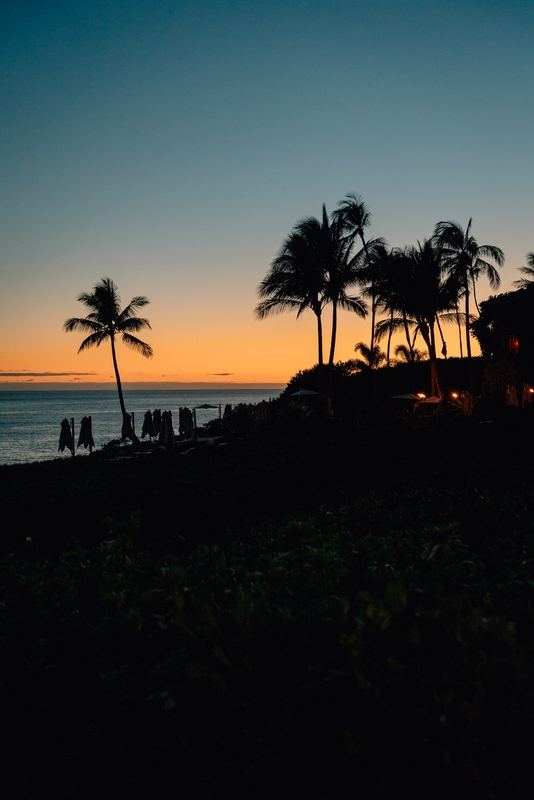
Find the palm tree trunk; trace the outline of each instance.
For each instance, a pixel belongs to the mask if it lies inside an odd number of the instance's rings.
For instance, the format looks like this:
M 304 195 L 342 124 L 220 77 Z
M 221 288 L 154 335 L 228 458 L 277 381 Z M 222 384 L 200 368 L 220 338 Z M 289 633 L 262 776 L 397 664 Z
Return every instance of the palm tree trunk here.
M 122 391 L 122 387 L 117 363 L 114 339 L 113 333 L 110 337 L 111 341 L 112 356 L 118 391 L 120 404 L 123 417 L 123 421 L 126 417 L 130 418 L 126 410 Z M 139 444 L 140 440 L 132 429 L 131 434 L 132 443 Z
M 462 336 L 460 319 L 459 314 L 458 306 L 457 304 L 455 309 L 456 313 L 456 316 L 459 336 L 460 358 L 463 359 L 463 347 Z
M 374 280 L 371 274 L 371 335 L 370 348 L 372 352 L 374 347 L 375 333 L 376 307 L 376 301 Z M 369 256 L 367 244 L 365 240 L 362 227 L 358 231 L 366 255 L 366 259 L 370 274 L 372 270 Z
M 112 357 L 115 374 L 121 409 L 124 418 L 127 414 L 124 402 L 121 383 L 118 367 L 115 348 L 114 337 L 112 333 L 110 337 L 111 341 Z
M 333 300 L 332 303 L 333 308 L 332 311 L 332 330 L 330 352 L 328 365 L 330 369 L 334 362 L 334 357 L 336 340 L 337 332 L 337 300 Z
M 406 338 L 408 347 L 410 354 L 410 360 L 413 362 L 415 359 L 414 351 L 415 341 L 414 337 L 414 343 L 411 342 L 409 329 L 406 315 L 403 311 L 403 321 L 405 333 Z
M 318 335 L 318 360 L 319 368 L 322 369 L 323 365 L 323 343 L 322 324 L 321 313 L 315 312 L 317 317 Z
M 480 310 L 477 299 L 476 290 L 476 282 L 474 277 L 472 278 L 473 282 L 473 293 L 475 305 L 478 314 L 480 315 Z
M 391 343 L 393 328 L 393 309 L 390 315 L 390 325 L 388 334 L 387 351 L 387 367 L 391 366 L 390 365 L 390 355 Z
M 442 343 L 442 354 L 443 354 L 446 359 L 447 357 L 447 349 L 441 326 L 438 315 L 436 318 L 437 325 Z
M 431 392 L 433 395 L 435 392 L 441 401 L 444 395 L 438 368 L 435 346 L 435 335 L 433 322 L 430 326 L 426 323 L 419 326 L 421 334 L 428 350 L 431 369 Z
M 433 382 L 435 386 L 434 390 L 441 401 L 444 395 L 437 363 L 437 359 L 435 345 L 435 339 L 434 330 L 432 326 L 431 345 L 429 353 L 431 360 L 431 365 L 433 373 Z
M 472 366 L 472 361 L 469 324 L 469 294 L 468 275 L 466 274 L 465 282 L 466 302 L 465 310 L 466 316 L 466 347 L 468 363 L 469 379 L 470 391 L 471 395 L 474 395 L 474 384 Z

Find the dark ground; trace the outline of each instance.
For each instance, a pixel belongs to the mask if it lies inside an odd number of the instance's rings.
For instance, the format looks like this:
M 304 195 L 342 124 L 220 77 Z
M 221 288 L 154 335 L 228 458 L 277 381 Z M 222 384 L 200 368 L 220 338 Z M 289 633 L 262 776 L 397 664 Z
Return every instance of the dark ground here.
M 6 652 L 2 680 L 6 797 L 240 798 L 290 797 L 323 800 L 360 797 L 506 798 L 530 796 L 534 709 L 532 665 L 533 621 L 534 417 L 513 410 L 488 423 L 461 418 L 410 425 L 376 424 L 272 435 L 184 455 L 143 455 L 128 459 L 79 458 L 0 468 L 2 588 L 8 607 L 0 630 Z M 168 569 L 177 576 L 167 589 Z

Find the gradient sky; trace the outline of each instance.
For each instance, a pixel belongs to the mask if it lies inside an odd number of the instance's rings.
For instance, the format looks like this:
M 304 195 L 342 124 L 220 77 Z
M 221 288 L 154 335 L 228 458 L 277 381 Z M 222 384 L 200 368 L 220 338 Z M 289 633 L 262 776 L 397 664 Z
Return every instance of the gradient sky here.
M 75 298 L 109 275 L 117 284 L 124 302 L 141 293 L 151 300 L 144 312 L 154 327 L 143 336 L 155 349 L 151 362 L 119 345 L 119 363 L 124 381 L 186 381 L 285 382 L 298 370 L 316 362 L 315 318 L 310 311 L 297 321 L 290 313 L 260 321 L 254 318 L 257 286 L 293 225 L 303 216 L 320 215 L 323 202 L 331 212 L 348 191 L 362 194 L 374 217 L 370 235 L 385 237 L 391 246 L 404 246 L 431 235 L 436 221 L 453 218 L 465 226 L 471 216 L 477 241 L 503 248 L 502 290 L 509 290 L 534 243 L 534 3 L 530 0 L 295 0 L 259 2 L 232 0 L 76 0 L 4 0 L 0 5 L 0 343 L 0 380 L 112 381 L 109 347 L 76 355 L 82 336 L 62 332 L 64 319 L 87 314 Z M 336 359 L 350 359 L 356 341 L 369 338 L 369 324 L 345 313 L 341 315 Z M 445 328 L 450 354 L 456 353 L 454 328 Z M 489 295 L 489 286 L 481 282 L 480 299 Z

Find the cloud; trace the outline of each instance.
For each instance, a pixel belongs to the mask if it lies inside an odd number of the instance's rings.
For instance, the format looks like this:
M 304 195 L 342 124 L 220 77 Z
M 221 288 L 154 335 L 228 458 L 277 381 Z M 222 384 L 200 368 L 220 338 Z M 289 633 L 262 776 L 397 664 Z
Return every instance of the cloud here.
M 82 373 L 74 372 L 30 372 L 25 370 L 20 372 L 0 372 L 0 377 L 55 377 L 78 376 L 93 376 L 99 374 L 95 372 Z
M 224 372 L 222 373 L 213 373 L 210 375 L 217 376 L 229 376 L 235 374 L 231 372 Z

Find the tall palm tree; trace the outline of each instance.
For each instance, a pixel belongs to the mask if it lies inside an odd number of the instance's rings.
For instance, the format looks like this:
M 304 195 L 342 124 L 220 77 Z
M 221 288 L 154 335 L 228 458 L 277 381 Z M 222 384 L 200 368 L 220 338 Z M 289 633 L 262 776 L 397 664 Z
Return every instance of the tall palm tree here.
M 333 366 L 337 331 L 337 317 L 339 308 L 352 311 L 363 317 L 367 314 L 365 303 L 360 297 L 348 293 L 349 288 L 359 282 L 364 255 L 363 250 L 353 255 L 353 240 L 347 236 L 344 224 L 334 217 L 330 220 L 323 204 L 321 221 L 312 216 L 299 221 L 284 242 L 278 255 L 272 263 L 269 271 L 259 286 L 258 293 L 261 300 L 255 310 L 256 317 L 262 319 L 271 314 L 291 310 L 297 310 L 297 317 L 307 309 L 311 309 L 317 318 L 318 358 L 319 367 L 324 366 L 322 312 L 327 303 L 332 303 L 332 332 L 328 364 Z
M 471 233 L 472 218 L 471 217 L 465 230 L 455 221 L 441 221 L 435 226 L 434 235 L 435 240 L 442 253 L 444 265 L 448 273 L 457 277 L 461 294 L 465 302 L 465 322 L 466 348 L 469 368 L 470 390 L 473 395 L 472 358 L 470 336 L 470 297 L 472 289 L 477 310 L 480 314 L 476 297 L 476 282 L 483 274 L 487 277 L 492 288 L 498 288 L 500 284 L 500 277 L 495 266 L 503 266 L 505 258 L 501 249 L 491 245 L 479 245 Z
M 317 325 L 318 367 L 323 367 L 323 346 L 322 313 L 326 300 L 323 292 L 324 286 L 324 266 L 321 254 L 322 231 L 320 222 L 316 218 L 310 217 L 299 221 L 284 242 L 279 253 L 272 263 L 270 269 L 258 287 L 258 295 L 261 300 L 255 310 L 255 315 L 261 320 L 268 316 L 290 310 L 296 310 L 298 318 L 306 309 L 310 309 L 316 315 Z
M 373 266 L 369 244 L 366 240 L 364 230 L 371 224 L 371 214 L 365 202 L 361 196 L 350 192 L 339 204 L 339 208 L 334 213 L 334 218 L 340 221 L 345 228 L 349 237 L 353 240 L 358 236 L 361 240 L 367 263 L 367 273 L 365 277 L 368 283 L 371 302 L 371 331 L 370 350 L 372 351 L 374 346 L 377 304 L 376 291 L 376 278 Z M 374 241 L 378 243 L 379 239 Z
M 388 366 L 390 365 L 391 341 L 394 333 L 402 330 L 405 335 L 408 349 L 412 352 L 414 345 L 411 338 L 410 331 L 415 328 L 417 333 L 417 323 L 408 317 L 405 310 L 405 294 L 410 291 L 411 267 L 404 252 L 398 248 L 388 249 L 383 246 L 375 249 L 374 253 L 371 259 L 375 276 L 375 288 L 376 306 L 387 313 L 387 318 L 377 322 L 375 326 L 375 340 L 380 341 L 387 335 L 388 339 L 386 353 Z
M 530 252 L 526 254 L 527 266 L 518 268 L 520 269 L 518 270 L 528 277 L 519 279 L 513 282 L 513 285 L 519 288 L 532 290 L 534 287 L 534 252 Z
M 323 205 L 322 230 L 323 238 L 321 250 L 324 267 L 324 295 L 326 302 L 332 304 L 332 323 L 331 340 L 328 365 L 331 369 L 334 361 L 337 332 L 338 308 L 353 312 L 363 318 L 367 315 L 366 304 L 359 295 L 348 294 L 348 290 L 356 284 L 361 283 L 361 275 L 365 260 L 365 252 L 362 248 L 354 255 L 353 250 L 353 241 L 345 235 L 345 227 L 343 222 L 333 214 L 330 222 L 328 219 L 325 206 Z M 369 242 L 369 246 L 372 250 L 375 242 Z
M 94 287 L 92 293 L 82 292 L 77 299 L 90 309 L 91 313 L 83 318 L 68 318 L 63 325 L 65 332 L 81 330 L 90 334 L 82 341 L 77 353 L 79 353 L 94 346 L 98 347 L 106 340 L 110 341 L 114 369 L 123 419 L 127 418 L 116 354 L 115 340 L 120 335 L 127 346 L 147 358 L 153 357 L 152 347 L 131 334 L 151 327 L 147 319 L 136 316 L 136 311 L 149 303 L 148 299 L 143 296 L 134 297 L 126 307 L 121 310 L 121 300 L 115 283 L 110 278 L 103 278 L 101 282 Z
M 404 310 L 407 316 L 416 321 L 417 328 L 423 339 L 428 351 L 431 367 L 432 393 L 436 392 L 441 400 L 444 395 L 439 373 L 436 351 L 436 328 L 439 315 L 454 308 L 458 291 L 458 282 L 456 276 L 446 273 L 441 252 L 433 239 L 405 249 L 405 254 L 410 270 L 410 277 L 403 301 Z

